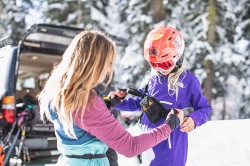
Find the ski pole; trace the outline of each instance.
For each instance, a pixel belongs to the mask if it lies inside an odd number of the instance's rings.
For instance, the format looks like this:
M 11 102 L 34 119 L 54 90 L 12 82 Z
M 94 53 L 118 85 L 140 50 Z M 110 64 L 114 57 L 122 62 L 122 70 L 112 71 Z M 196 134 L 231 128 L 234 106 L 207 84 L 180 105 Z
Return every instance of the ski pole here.
M 11 130 L 10 130 L 5 138 L 1 141 L 0 146 L 0 166 L 2 166 L 4 162 L 5 157 L 4 148 L 6 144 L 7 143 L 8 143 L 10 139 L 15 127 L 16 127 L 17 120 L 15 120 L 15 121 L 12 125 L 12 126 Z
M 26 155 L 27 157 L 26 150 L 26 146 L 23 146 L 23 160 L 25 164 L 26 162 L 27 158 Z
M 143 95 L 141 92 L 136 89 L 132 88 L 123 88 L 125 89 L 119 88 L 119 90 L 127 93 L 135 96 L 142 97 Z
M 6 155 L 5 159 L 4 160 L 3 166 L 6 166 L 9 160 L 9 159 L 14 147 L 15 147 L 16 142 L 19 135 L 21 131 L 21 128 L 19 128 L 16 134 L 16 136 L 15 136 L 13 141 L 9 149 L 7 154 Z
M 24 124 L 22 131 L 21 137 L 21 141 L 20 141 L 18 150 L 17 154 L 17 158 L 20 158 L 21 151 L 23 147 L 25 136 L 26 131 L 26 127 Z
M 3 142 L 4 146 L 6 143 L 10 141 L 11 136 L 16 126 L 17 122 L 17 120 L 15 120 L 15 121 L 12 125 L 12 126 L 11 130 L 10 130 L 5 138 L 4 138 Z
M 26 145 L 26 150 L 27 160 L 28 164 L 30 161 L 30 156 L 29 151 L 27 146 Z

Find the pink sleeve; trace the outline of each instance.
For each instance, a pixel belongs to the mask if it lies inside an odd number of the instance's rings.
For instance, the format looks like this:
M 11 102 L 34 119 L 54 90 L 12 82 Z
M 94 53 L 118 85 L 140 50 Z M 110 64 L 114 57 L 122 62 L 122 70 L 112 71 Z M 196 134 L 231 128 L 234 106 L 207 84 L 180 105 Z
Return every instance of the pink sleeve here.
M 107 144 L 111 148 L 122 154 L 127 157 L 131 157 L 135 156 L 148 149 L 156 145 L 167 138 L 170 134 L 171 130 L 168 124 L 164 124 L 154 129 L 147 133 L 137 136 L 133 136 L 128 132 L 124 128 L 114 117 L 107 108 L 102 99 L 96 96 L 95 99 L 90 101 L 84 113 L 83 120 L 82 119 L 80 113 L 76 116 L 75 120 L 75 124 L 86 131 L 95 136 L 100 140 Z

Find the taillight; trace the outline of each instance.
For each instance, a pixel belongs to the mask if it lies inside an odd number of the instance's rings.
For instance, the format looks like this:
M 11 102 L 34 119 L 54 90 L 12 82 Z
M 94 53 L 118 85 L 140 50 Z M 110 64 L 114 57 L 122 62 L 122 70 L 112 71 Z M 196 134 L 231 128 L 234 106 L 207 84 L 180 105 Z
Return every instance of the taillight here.
M 2 101 L 2 113 L 3 117 L 6 121 L 8 123 L 13 123 L 15 120 L 15 101 L 14 96 L 5 96 Z

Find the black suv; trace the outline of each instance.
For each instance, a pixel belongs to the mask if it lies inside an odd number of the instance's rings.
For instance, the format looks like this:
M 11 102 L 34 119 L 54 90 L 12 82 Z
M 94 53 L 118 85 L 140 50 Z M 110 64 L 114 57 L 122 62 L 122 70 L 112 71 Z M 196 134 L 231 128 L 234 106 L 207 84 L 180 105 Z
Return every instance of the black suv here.
M 11 162 L 19 162 L 18 158 L 25 162 L 24 159 L 28 161 L 28 157 L 33 158 L 41 158 L 44 156 L 58 155 L 56 148 L 56 141 L 52 124 L 49 123 L 45 124 L 40 121 L 39 108 L 36 96 L 40 91 L 45 81 L 48 77 L 55 63 L 60 62 L 64 51 L 75 35 L 79 33 L 82 29 L 62 26 L 58 26 L 43 24 L 36 24 L 28 30 L 20 42 L 18 46 L 6 46 L 0 49 L 0 65 L 1 69 L 0 80 L 0 133 L 1 137 L 0 150 L 0 165 L 11 165 Z M 29 151 L 29 157 L 27 154 Z

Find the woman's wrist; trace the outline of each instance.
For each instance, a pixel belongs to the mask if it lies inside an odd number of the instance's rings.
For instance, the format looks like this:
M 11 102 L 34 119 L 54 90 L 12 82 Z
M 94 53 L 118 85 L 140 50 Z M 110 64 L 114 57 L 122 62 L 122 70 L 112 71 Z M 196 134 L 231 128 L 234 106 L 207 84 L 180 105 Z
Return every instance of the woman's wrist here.
M 176 114 L 172 114 L 170 115 L 169 115 L 168 119 L 166 119 L 165 123 L 169 125 L 171 129 L 171 131 L 172 131 L 178 127 L 180 126 L 180 120 Z

